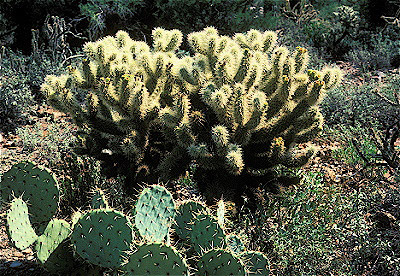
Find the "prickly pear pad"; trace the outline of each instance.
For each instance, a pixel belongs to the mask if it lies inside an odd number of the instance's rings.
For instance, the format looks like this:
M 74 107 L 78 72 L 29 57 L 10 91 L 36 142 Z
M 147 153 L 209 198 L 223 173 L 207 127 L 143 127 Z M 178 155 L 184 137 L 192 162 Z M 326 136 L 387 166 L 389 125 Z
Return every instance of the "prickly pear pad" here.
M 70 235 L 71 231 L 69 223 L 63 220 L 58 219 L 54 219 L 49 222 L 43 234 L 39 237 L 35 248 L 37 252 L 37 257 L 40 262 L 46 267 L 46 269 L 52 272 L 66 272 L 73 267 L 74 259 L 72 253 L 70 249 L 65 242 Z
M 59 191 L 57 182 L 55 178 L 49 170 L 45 168 L 41 168 L 30 162 L 23 162 L 16 164 L 8 171 L 4 173 L 2 181 L 0 183 L 0 195 L 3 200 L 8 201 L 12 200 L 12 194 L 16 197 L 20 197 L 29 204 L 29 212 L 31 222 L 37 232 L 38 232 L 39 225 L 46 225 L 50 221 L 57 211 L 59 199 Z
M 240 257 L 240 258 L 243 262 L 245 264 L 246 270 L 249 275 L 258 275 L 265 276 L 270 274 L 268 267 L 267 269 L 268 261 L 265 255 L 260 252 L 254 251 L 250 251 L 243 253 Z
M 231 234 L 226 237 L 227 248 L 233 252 L 234 254 L 238 255 L 242 254 L 245 250 L 245 247 L 242 241 L 238 236 L 234 234 Z
M 168 246 L 164 244 L 154 243 L 156 244 L 151 244 L 139 246 L 136 251 L 129 258 L 128 264 L 124 265 L 124 270 L 127 271 L 127 275 L 188 275 L 188 267 L 184 259 L 182 259 L 177 251 L 172 247 Z
M 229 252 L 223 249 L 212 249 L 203 255 L 198 262 L 198 275 L 225 275 L 223 276 L 230 275 L 245 275 L 245 269 L 243 265 L 240 260 Z
M 163 186 L 157 185 L 153 185 L 144 189 L 137 200 L 135 207 L 135 224 L 141 236 L 151 242 L 162 242 L 168 234 L 176 213 L 174 201 L 170 192 L 166 190 Z
M 31 245 L 36 241 L 38 237 L 35 232 L 31 225 L 29 218 L 28 211 L 28 207 L 26 203 L 20 198 L 16 198 L 12 200 L 10 208 L 7 213 L 7 224 L 8 234 L 15 247 L 22 251 Z
M 96 209 L 83 214 L 75 224 L 71 236 L 71 241 L 77 253 L 84 259 L 90 263 L 104 267 L 116 268 L 120 266 L 127 254 L 126 252 L 130 249 L 130 245 L 134 239 L 133 235 L 132 226 L 128 218 L 123 214 L 114 210 L 110 210 Z
M 188 201 L 184 202 L 179 206 L 177 210 L 177 214 L 175 218 L 175 221 L 174 228 L 179 237 L 183 239 L 186 239 L 190 237 L 191 225 L 191 223 L 197 214 L 201 212 L 203 213 L 207 213 L 207 211 L 206 207 L 199 202 L 193 201 Z
M 196 252 L 201 253 L 207 250 L 214 248 L 222 248 L 225 244 L 225 235 L 222 229 L 215 218 L 209 215 L 205 214 L 199 214 L 193 221 L 191 227 L 190 236 L 190 240 L 193 245 Z

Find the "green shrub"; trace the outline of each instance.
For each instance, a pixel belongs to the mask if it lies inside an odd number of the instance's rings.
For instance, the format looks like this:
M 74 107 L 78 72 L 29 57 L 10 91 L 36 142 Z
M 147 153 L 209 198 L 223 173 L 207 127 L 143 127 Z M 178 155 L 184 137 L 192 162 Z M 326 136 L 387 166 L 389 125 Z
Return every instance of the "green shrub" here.
M 312 42 L 314 46 L 321 49 L 321 53 L 327 52 L 327 53 L 335 58 L 341 57 L 348 51 L 351 46 L 351 43 L 357 38 L 360 21 L 359 12 L 353 9 L 351 6 L 342 5 L 337 7 L 325 16 L 317 16 L 304 24 L 303 31 Z
M 393 186 L 382 189 L 376 196 L 375 204 L 371 206 L 370 211 L 367 217 L 370 223 L 368 240 L 360 246 L 359 250 L 353 254 L 353 263 L 358 271 L 367 271 L 374 275 L 397 275 L 400 271 L 400 256 L 399 252 L 400 248 L 400 238 L 399 234 L 400 228 L 399 220 L 400 216 L 398 205 L 400 198 L 400 194 L 398 188 Z
M 270 269 L 277 275 L 359 275 L 353 257 L 361 257 L 363 250 L 372 245 L 368 245 L 369 233 L 369 226 L 364 217 L 378 201 L 377 197 L 377 187 L 373 184 L 360 190 L 325 182 L 321 173 L 309 172 L 304 173 L 298 172 L 304 176 L 303 183 L 283 190 L 280 195 L 273 195 L 259 191 L 258 208 L 255 213 L 242 211 L 234 225 L 235 228 L 243 229 L 243 233 L 254 247 L 265 252 L 271 264 Z M 369 260 L 358 260 L 365 263 Z
M 370 124 L 377 126 L 382 129 L 394 122 L 399 115 L 399 107 L 391 104 L 383 99 L 378 93 L 395 102 L 395 94 L 399 87 L 400 83 L 400 76 L 396 72 L 383 77 L 381 82 L 372 81 L 362 84 L 351 82 L 344 82 L 342 86 L 336 88 L 327 93 L 327 95 L 321 104 L 321 109 L 328 126 L 332 127 L 340 125 L 345 125 L 356 126 L 356 123 L 366 126 Z
M 155 3 L 156 10 L 155 15 L 158 25 L 168 28 L 177 28 L 181 30 L 185 33 L 195 30 L 200 30 L 208 26 L 214 26 L 225 34 L 232 34 L 235 32 L 240 32 L 255 28 L 262 30 L 268 29 L 274 26 L 279 19 L 273 15 L 272 10 L 278 6 L 280 1 L 264 1 L 270 3 L 263 3 L 263 1 L 227 0 L 204 0 L 198 1 L 192 0 L 188 1 L 184 0 L 156 0 Z
M 113 1 L 105 0 L 95 0 L 93 1 L 86 2 L 79 4 L 79 6 L 81 15 L 85 16 L 89 21 L 89 37 L 92 39 L 96 39 L 100 37 L 104 32 L 107 26 L 107 20 L 115 20 L 115 17 L 121 20 L 126 20 L 131 17 L 137 13 L 139 9 L 145 5 L 145 1 L 141 0 L 111 0 Z
M 75 144 L 77 139 L 76 136 L 75 131 L 70 124 L 61 122 L 60 123 L 42 122 L 37 122 L 31 126 L 25 126 L 21 127 L 16 130 L 17 135 L 21 138 L 22 146 L 31 156 L 35 156 L 44 162 L 47 166 L 52 166 L 61 161 L 62 156 L 71 152 L 71 147 Z
M 14 53 L 3 47 L 3 52 L 0 57 L 0 127 L 2 131 L 9 130 L 17 125 L 17 122 L 21 120 L 32 107 L 35 103 L 30 89 L 28 76 L 26 76 L 22 70 L 26 62 L 23 56 Z
M 400 40 L 394 39 L 387 34 L 377 33 L 379 34 L 372 35 L 368 42 L 364 44 L 359 43 L 354 45 L 353 49 L 350 50 L 346 55 L 347 59 L 355 63 L 355 65 L 362 69 L 363 72 L 374 70 L 381 70 L 390 68 L 394 67 L 398 67 L 398 61 L 394 63 L 395 59 L 399 57 L 400 53 Z
M 332 157 L 342 161 L 351 165 L 355 165 L 359 164 L 363 165 L 367 165 L 366 161 L 359 154 L 358 149 L 367 158 L 368 162 L 376 161 L 378 152 L 377 148 L 373 141 L 369 135 L 369 132 L 358 123 L 356 123 L 356 126 L 343 126 L 333 131 L 332 135 L 336 139 L 342 143 L 342 146 L 332 152 Z

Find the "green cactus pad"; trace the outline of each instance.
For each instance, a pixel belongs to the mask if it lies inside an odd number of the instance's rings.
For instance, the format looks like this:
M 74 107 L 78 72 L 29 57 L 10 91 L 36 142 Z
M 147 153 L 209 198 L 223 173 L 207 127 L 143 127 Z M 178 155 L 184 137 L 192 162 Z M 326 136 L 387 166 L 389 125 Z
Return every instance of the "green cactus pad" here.
M 226 237 L 227 248 L 233 252 L 234 254 L 238 255 L 242 254 L 245 250 L 245 247 L 242 241 L 238 236 L 234 234 L 231 234 Z
M 190 240 L 193 245 L 196 252 L 201 253 L 207 250 L 214 248 L 222 248 L 225 244 L 225 235 L 222 229 L 215 218 L 207 214 L 200 214 L 196 216 L 192 223 L 189 227 L 191 229 L 190 234 Z
M 35 232 L 31 225 L 29 218 L 28 211 L 28 207 L 22 198 L 16 198 L 12 200 L 10 208 L 7 213 L 7 226 L 8 234 L 12 242 L 17 249 L 23 250 L 27 248 L 31 245 L 36 241 L 38 237 Z
M 30 218 L 32 224 L 37 233 L 41 233 L 57 211 L 59 198 L 59 191 L 57 182 L 55 178 L 49 170 L 45 168 L 41 168 L 30 162 L 22 162 L 15 165 L 3 175 L 2 181 L 0 183 L 0 195 L 3 200 L 8 201 L 12 200 L 13 196 L 18 197 L 22 196 L 22 199 L 28 203 Z
M 40 262 L 45 266 L 48 271 L 55 273 L 60 272 L 65 273 L 71 270 L 74 266 L 74 260 L 72 252 L 70 247 L 66 240 L 70 235 L 71 231 L 69 223 L 63 220 L 53 219 L 49 223 L 44 232 L 38 239 L 35 248 L 37 252 L 37 257 Z
M 94 209 L 108 209 L 109 207 L 108 203 L 105 197 L 104 192 L 100 189 L 96 189 L 93 193 L 93 195 L 91 201 L 91 208 Z
M 268 261 L 265 255 L 260 252 L 254 251 L 249 251 L 244 253 L 240 256 L 240 258 L 243 262 L 244 263 L 246 268 L 246 272 L 250 275 L 260 275 L 265 276 L 270 274 L 268 267 L 267 269 Z
M 127 275 L 188 275 L 188 267 L 184 259 L 182 259 L 177 251 L 172 247 L 162 244 L 154 243 L 156 244 L 151 244 L 139 246 L 136 251 L 129 258 L 128 263 L 124 265 L 124 269 L 127 273 Z
M 201 275 L 225 275 L 223 276 L 230 275 L 245 275 L 245 270 L 244 266 L 238 258 L 233 255 L 229 252 L 223 249 L 214 249 L 209 251 L 202 256 L 198 262 L 198 274 Z
M 132 226 L 128 218 L 123 214 L 117 211 L 98 209 L 96 210 L 89 211 L 81 216 L 75 224 L 71 236 L 71 241 L 77 253 L 84 259 L 90 263 L 104 267 L 116 268 L 120 266 L 126 256 L 126 251 L 128 251 L 133 240 L 133 233 Z
M 171 226 L 176 213 L 175 206 L 171 193 L 166 190 L 163 186 L 153 185 L 143 190 L 138 199 L 135 206 L 135 224 L 142 237 L 151 242 L 162 242 L 167 235 Z
M 207 213 L 207 211 L 206 206 L 202 205 L 200 202 L 192 201 L 185 201 L 179 206 L 177 210 L 177 214 L 175 218 L 175 221 L 174 228 L 178 236 L 183 239 L 188 239 L 190 236 L 191 227 L 188 227 L 192 224 L 191 223 L 198 213 Z

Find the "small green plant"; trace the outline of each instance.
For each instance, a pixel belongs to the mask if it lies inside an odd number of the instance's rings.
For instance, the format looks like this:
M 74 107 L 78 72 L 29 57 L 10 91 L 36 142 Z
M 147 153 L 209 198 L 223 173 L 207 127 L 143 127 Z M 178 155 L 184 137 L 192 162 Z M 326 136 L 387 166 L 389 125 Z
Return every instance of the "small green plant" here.
M 380 81 L 371 80 L 370 82 L 364 83 L 347 82 L 342 85 L 328 92 L 321 104 L 321 110 L 324 116 L 326 123 L 329 127 L 348 126 L 356 127 L 357 123 L 366 126 L 375 126 L 382 130 L 389 125 L 394 123 L 399 114 L 399 109 L 396 103 L 397 91 L 399 87 L 399 82 L 400 78 L 398 73 L 394 73 L 382 76 Z
M 343 146 L 333 151 L 332 154 L 333 157 L 352 165 L 360 164 L 366 166 L 371 164 L 367 163 L 377 159 L 378 153 L 377 147 L 374 142 L 364 128 L 363 129 L 358 123 L 355 127 L 349 126 L 340 128 L 340 130 L 334 131 L 334 136 L 340 140 L 345 143 Z M 360 152 L 367 158 L 368 162 L 361 157 Z
M 89 35 L 90 39 L 98 39 L 104 32 L 107 26 L 107 22 L 106 21 L 113 17 L 117 17 L 122 20 L 132 17 L 139 9 L 145 5 L 145 1 L 141 0 L 130 0 L 126 1 L 122 0 L 92 0 L 94 1 L 84 2 L 79 5 L 81 15 L 87 18 L 89 22 Z
M 346 55 L 346 57 L 357 65 L 363 72 L 367 73 L 368 71 L 390 69 L 388 68 L 398 67 L 398 58 L 400 54 L 400 40 L 397 39 L 397 37 L 391 37 L 390 33 L 394 31 L 390 28 L 382 33 L 372 34 L 367 42 L 362 44 L 360 43 L 355 43 L 350 51 Z
M 348 249 L 357 254 L 368 239 L 368 224 L 364 217 L 371 208 L 376 187 L 370 184 L 369 189 L 360 190 L 352 189 L 338 185 L 329 184 L 325 182 L 322 173 L 306 172 L 302 183 L 283 190 L 280 195 L 264 194 L 260 191 L 259 206 L 255 213 L 242 211 L 236 222 L 244 229 L 244 234 L 253 246 L 265 252 L 270 262 L 270 269 L 274 271 L 279 275 L 323 275 L 327 274 L 342 275 L 355 275 L 356 268 L 352 266 L 352 262 L 347 255 Z M 371 196 L 370 200 L 367 199 L 369 194 Z
M 72 152 L 71 147 L 76 143 L 77 139 L 76 135 L 74 135 L 74 126 L 66 122 L 36 122 L 31 126 L 27 125 L 19 128 L 16 131 L 17 135 L 21 138 L 23 148 L 31 155 L 35 155 L 46 163 L 46 165 L 51 167 L 60 162 L 63 157 Z
M 3 47 L 0 50 L 0 123 L 2 131 L 6 131 L 15 127 L 20 120 L 30 111 L 34 103 L 34 99 L 30 89 L 28 77 L 21 71 L 25 64 L 25 59 L 21 56 Z

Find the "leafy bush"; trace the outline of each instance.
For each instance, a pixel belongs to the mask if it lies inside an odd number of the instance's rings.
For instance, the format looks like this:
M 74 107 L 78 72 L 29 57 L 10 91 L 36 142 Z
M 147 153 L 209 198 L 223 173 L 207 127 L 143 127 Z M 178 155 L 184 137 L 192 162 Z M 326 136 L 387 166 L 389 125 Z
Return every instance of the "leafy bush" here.
M 57 123 L 45 122 L 36 122 L 34 125 L 21 127 L 16 130 L 17 134 L 21 139 L 23 148 L 32 155 L 41 160 L 48 166 L 52 166 L 61 161 L 62 156 L 71 152 L 71 147 L 73 146 L 77 139 L 74 133 L 74 130 L 70 124 L 61 122 Z
M 302 183 L 283 190 L 280 195 L 272 195 L 260 190 L 258 201 L 258 208 L 255 213 L 242 211 L 235 222 L 234 227 L 242 230 L 254 248 L 266 252 L 270 263 L 270 269 L 277 275 L 361 275 L 363 270 L 355 264 L 361 262 L 365 264 L 370 260 L 362 258 L 364 252 L 376 245 L 368 243 L 369 235 L 369 223 L 364 217 L 379 200 L 376 184 L 372 184 L 363 188 L 355 189 L 339 185 L 333 185 L 324 181 L 322 173 L 306 172 Z M 298 174 L 303 174 L 299 170 Z
M 315 46 L 322 49 L 321 53 L 328 51 L 327 52 L 334 57 L 341 57 L 349 50 L 351 42 L 356 39 L 360 21 L 359 13 L 350 6 L 343 5 L 339 6 L 328 15 L 324 16 L 318 16 L 306 23 L 303 29 L 305 33 Z
M 43 101 L 43 96 L 39 89 L 44 80 L 45 76 L 51 73 L 59 72 L 63 72 L 59 62 L 53 60 L 42 48 L 35 53 L 29 56 L 24 55 L 19 52 L 14 52 L 8 48 L 1 48 L 0 61 L 0 124 L 4 130 L 12 130 L 20 120 L 24 118 L 27 112 L 31 111 L 35 104 Z
M 400 250 L 400 225 L 399 221 L 400 215 L 398 205 L 400 198 L 400 194 L 398 188 L 391 186 L 381 190 L 380 193 L 375 194 L 376 199 L 375 204 L 371 206 L 370 211 L 367 215 L 370 223 L 368 239 L 353 256 L 353 262 L 359 271 L 367 271 L 372 275 L 383 275 L 388 276 L 400 273 Z
M 359 150 L 369 161 L 367 162 L 377 160 L 378 151 L 376 146 L 371 138 L 369 133 L 366 128 L 361 126 L 359 122 L 354 126 L 343 126 L 333 131 L 332 136 L 343 144 L 340 148 L 337 149 L 332 152 L 332 156 L 335 158 L 351 165 L 355 165 L 360 164 L 365 166 L 368 165 L 364 159 L 363 160 L 358 151 Z
M 181 30 L 185 33 L 192 31 L 200 30 L 208 26 L 214 26 L 223 33 L 230 34 L 237 32 L 246 31 L 252 28 L 257 28 L 261 30 L 265 30 L 275 25 L 274 21 L 279 19 L 271 17 L 270 10 L 265 9 L 265 7 L 272 9 L 279 3 L 273 3 L 278 1 L 266 1 L 271 3 L 266 5 L 260 1 L 230 0 L 203 0 L 199 1 L 191 0 L 156 0 L 155 3 L 156 10 L 155 15 L 158 24 L 167 28 L 177 28 Z
M 7 130 L 11 127 L 15 126 L 18 120 L 22 118 L 26 112 L 30 110 L 34 103 L 33 96 L 31 93 L 29 85 L 29 79 L 21 69 L 25 66 L 25 60 L 23 57 L 3 48 L 2 56 L 0 56 L 0 124 L 3 131 Z
M 400 110 L 398 106 L 391 104 L 383 99 L 379 94 L 395 102 L 395 93 L 397 93 L 400 83 L 400 77 L 398 73 L 393 73 L 383 77 L 381 82 L 371 81 L 364 84 L 349 82 L 344 82 L 342 86 L 336 88 L 329 92 L 321 104 L 321 108 L 328 126 L 343 125 L 347 125 L 356 126 L 356 123 L 366 126 L 370 124 L 378 126 L 382 129 L 392 123 L 398 118 Z
M 394 39 L 387 34 L 379 33 L 375 35 L 372 35 L 368 43 L 364 44 L 355 44 L 351 50 L 346 55 L 347 59 L 353 62 L 360 68 L 365 72 L 373 70 L 380 70 L 398 66 L 399 61 L 395 61 L 400 57 L 400 40 Z
M 90 39 L 98 39 L 104 32 L 107 26 L 106 23 L 111 18 L 115 17 L 121 20 L 126 20 L 134 15 L 139 9 L 145 5 L 145 1 L 141 0 L 111 0 L 113 1 L 105 0 L 95 0 L 87 2 L 81 3 L 79 6 L 81 15 L 85 16 L 89 21 L 89 35 Z

